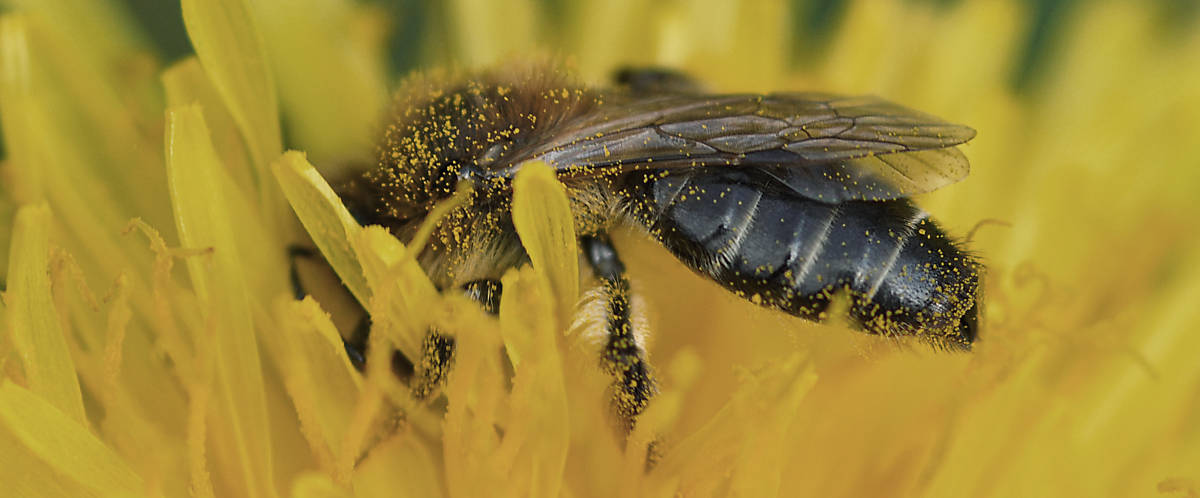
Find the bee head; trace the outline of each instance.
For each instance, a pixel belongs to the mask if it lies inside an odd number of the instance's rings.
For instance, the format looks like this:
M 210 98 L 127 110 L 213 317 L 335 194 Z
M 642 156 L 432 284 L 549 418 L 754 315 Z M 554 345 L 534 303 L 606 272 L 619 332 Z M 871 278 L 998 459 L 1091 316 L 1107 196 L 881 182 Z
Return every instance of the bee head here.
M 445 89 L 428 87 L 422 82 L 409 84 L 398 99 L 393 118 L 386 128 L 379 149 L 379 167 L 365 172 L 365 179 L 380 196 L 382 215 L 411 220 L 422 218 L 438 202 L 453 194 L 460 175 L 477 172 L 476 161 L 488 145 L 490 130 L 486 130 L 488 99 L 486 90 L 476 85 Z
M 496 171 L 522 160 L 521 151 L 524 146 L 542 139 L 564 120 L 587 111 L 596 99 L 578 85 L 568 85 L 560 72 L 534 66 L 518 67 L 453 80 L 442 75 L 421 75 L 406 82 L 398 93 L 378 150 L 379 166 L 364 173 L 360 181 L 377 198 L 370 208 L 375 216 L 409 221 L 422 219 L 438 202 L 454 194 L 459 181 L 471 180 L 480 196 L 501 193 L 508 188 L 505 178 L 498 178 Z

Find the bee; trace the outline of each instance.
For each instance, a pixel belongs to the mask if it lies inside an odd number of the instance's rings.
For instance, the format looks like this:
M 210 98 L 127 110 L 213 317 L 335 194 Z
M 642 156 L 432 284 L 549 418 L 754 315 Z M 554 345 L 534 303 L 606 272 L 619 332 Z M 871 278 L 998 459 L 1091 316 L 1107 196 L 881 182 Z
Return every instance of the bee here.
M 440 290 L 461 289 L 494 314 L 498 309 L 502 273 L 529 261 L 511 219 L 512 179 L 527 161 L 543 161 L 552 167 L 568 193 L 580 246 L 603 302 L 601 363 L 613 378 L 614 407 L 628 429 L 656 391 L 629 282 L 618 251 L 607 234 L 618 227 L 632 227 L 645 233 L 692 270 L 753 303 L 809 320 L 821 320 L 838 296 L 846 296 L 851 324 L 870 334 L 921 337 L 940 347 L 969 349 L 977 335 L 977 295 L 982 267 L 908 197 L 952 184 L 968 175 L 968 161 L 957 147 L 975 137 L 972 129 L 872 97 L 845 97 L 820 93 L 706 94 L 687 76 L 666 70 L 623 70 L 613 88 L 580 85 L 550 66 L 532 65 L 494 69 L 457 81 L 435 77 L 416 78 L 403 85 L 379 145 L 378 164 L 341 182 L 335 189 L 360 223 L 382 225 L 402 241 L 408 241 L 435 204 L 453 195 L 460 181 L 475 185 L 468 203 L 443 221 L 417 259 Z M 433 392 L 453 357 L 453 339 L 431 331 L 418 366 L 414 390 L 423 396 Z M 347 349 L 361 361 L 364 338 L 347 341 Z

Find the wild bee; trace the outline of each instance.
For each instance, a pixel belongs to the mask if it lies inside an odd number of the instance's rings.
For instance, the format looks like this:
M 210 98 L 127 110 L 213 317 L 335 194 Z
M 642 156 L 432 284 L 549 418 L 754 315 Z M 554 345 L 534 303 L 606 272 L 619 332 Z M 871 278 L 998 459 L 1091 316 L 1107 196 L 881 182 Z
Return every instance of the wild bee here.
M 528 161 L 541 160 L 553 167 L 568 192 L 583 255 L 606 302 L 601 363 L 614 378 L 614 405 L 629 428 L 656 390 L 636 323 L 626 271 L 607 233 L 625 225 L 644 231 L 694 271 L 754 303 L 810 320 L 820 320 L 837 296 L 846 296 L 850 321 L 865 332 L 890 336 L 919 336 L 939 346 L 968 349 L 977 336 L 977 294 L 981 266 L 908 198 L 958 181 L 968 174 L 968 161 L 956 147 L 974 137 L 973 129 L 874 98 L 802 93 L 712 95 L 683 75 L 666 71 L 624 71 L 613 88 L 593 88 L 572 82 L 557 70 L 537 65 L 497 69 L 455 82 L 419 77 L 403 86 L 379 146 L 378 165 L 347 179 L 336 190 L 361 223 L 382 225 L 406 242 L 436 203 L 451 196 L 461 180 L 475 185 L 470 202 L 443 221 L 418 260 L 441 290 L 462 289 L 495 313 L 504 271 L 529 261 L 509 216 L 513 177 Z M 432 331 L 418 368 L 418 392 L 431 393 L 453 355 L 453 341 Z M 360 361 L 365 343 L 361 335 L 346 345 Z

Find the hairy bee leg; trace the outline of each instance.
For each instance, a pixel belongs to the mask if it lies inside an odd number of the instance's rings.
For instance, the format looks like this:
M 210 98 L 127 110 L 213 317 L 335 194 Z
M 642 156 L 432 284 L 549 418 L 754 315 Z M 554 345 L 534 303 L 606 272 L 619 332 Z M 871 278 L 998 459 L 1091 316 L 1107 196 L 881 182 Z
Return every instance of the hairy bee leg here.
M 435 329 L 431 329 L 427 334 L 423 343 L 420 363 L 416 366 L 414 375 L 410 381 L 410 390 L 414 397 L 419 400 L 429 399 L 439 390 L 453 364 L 454 350 L 454 338 L 440 333 Z M 399 351 L 394 351 L 393 356 L 393 368 L 396 363 L 396 356 L 404 357 Z
M 607 336 L 602 353 L 602 365 L 614 378 L 613 405 L 627 434 L 634 428 L 637 416 L 643 412 L 657 389 L 644 351 L 636 336 L 631 318 L 631 297 L 630 284 L 625 274 L 625 268 L 607 234 L 580 237 L 580 242 L 586 257 L 601 283 L 605 298 L 605 324 Z
M 443 383 L 453 364 L 455 342 L 452 337 L 440 333 L 435 329 L 431 329 L 425 338 L 420 364 L 415 370 L 416 376 L 409 385 L 416 399 L 426 399 L 436 393 Z M 500 281 L 484 279 L 469 282 L 461 288 L 467 296 L 479 304 L 487 312 L 494 315 L 498 313 L 502 286 Z M 396 365 L 396 360 L 394 356 L 393 369 Z

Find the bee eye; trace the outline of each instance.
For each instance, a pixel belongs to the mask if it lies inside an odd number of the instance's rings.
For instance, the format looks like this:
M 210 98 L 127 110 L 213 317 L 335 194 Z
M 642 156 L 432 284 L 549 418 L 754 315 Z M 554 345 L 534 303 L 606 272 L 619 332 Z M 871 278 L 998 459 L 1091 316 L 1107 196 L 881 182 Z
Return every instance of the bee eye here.
M 965 345 L 968 350 L 978 337 L 978 321 L 979 307 L 977 298 L 975 303 L 963 316 L 957 330 L 959 338 Z
M 487 175 L 483 168 L 474 164 L 463 164 L 457 168 L 457 178 L 455 183 L 463 181 L 468 181 L 475 185 L 481 185 L 486 178 Z

